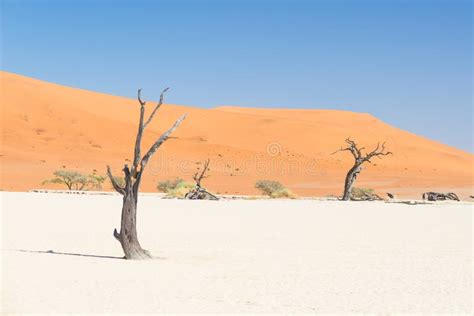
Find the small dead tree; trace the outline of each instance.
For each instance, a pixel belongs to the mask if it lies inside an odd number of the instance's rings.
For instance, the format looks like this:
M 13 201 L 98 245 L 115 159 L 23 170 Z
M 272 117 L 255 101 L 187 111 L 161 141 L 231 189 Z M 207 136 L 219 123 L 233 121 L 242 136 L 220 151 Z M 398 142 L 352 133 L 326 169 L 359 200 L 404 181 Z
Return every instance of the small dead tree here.
M 365 149 L 364 147 L 360 147 L 353 141 L 349 137 L 344 141 L 347 143 L 347 147 L 338 149 L 334 154 L 341 151 L 350 151 L 354 158 L 354 164 L 347 174 L 345 179 L 344 190 L 342 200 L 349 200 L 351 197 L 352 189 L 356 179 L 361 170 L 362 165 L 366 162 L 371 163 L 370 159 L 374 157 L 381 159 L 381 156 L 385 156 L 393 153 L 385 151 L 385 143 L 378 143 L 376 148 L 370 152 L 365 154 L 361 151 Z
M 147 259 L 152 257 L 150 253 L 142 248 L 138 240 L 137 234 L 136 221 L 137 205 L 139 188 L 143 173 L 148 162 L 162 144 L 168 139 L 170 135 L 182 122 L 185 118 L 186 114 L 182 115 L 168 130 L 157 139 L 143 156 L 141 153 L 141 142 L 143 134 L 146 128 L 152 120 L 156 112 L 162 106 L 164 94 L 168 89 L 163 90 L 160 96 L 160 100 L 151 113 L 149 117 L 145 121 L 145 108 L 146 102 L 142 101 L 141 96 L 141 89 L 138 90 L 138 99 L 140 107 L 138 130 L 135 142 L 133 163 L 130 169 L 126 163 L 123 169 L 125 182 L 124 186 L 120 185 L 116 179 L 112 174 L 111 168 L 107 165 L 107 174 L 115 190 L 123 196 L 123 201 L 120 233 L 114 228 L 113 236 L 120 242 L 127 259 Z
M 197 171 L 194 175 L 193 178 L 196 184 L 196 187 L 201 188 L 201 181 L 204 179 L 209 177 L 208 173 L 206 176 L 206 171 L 207 173 L 210 169 L 209 170 L 210 159 L 207 159 L 204 163 L 203 168 L 201 172 L 199 172 L 199 166 Z
M 195 200 L 199 199 L 218 200 L 218 198 L 214 195 L 210 193 L 205 189 L 201 186 L 201 181 L 204 179 L 209 177 L 209 175 L 205 173 L 207 173 L 210 169 L 209 168 L 210 160 L 208 159 L 204 162 L 203 167 L 201 171 L 199 166 L 197 170 L 198 171 L 194 174 L 193 178 L 195 182 L 195 187 L 185 195 L 186 200 L 187 199 L 191 199 Z

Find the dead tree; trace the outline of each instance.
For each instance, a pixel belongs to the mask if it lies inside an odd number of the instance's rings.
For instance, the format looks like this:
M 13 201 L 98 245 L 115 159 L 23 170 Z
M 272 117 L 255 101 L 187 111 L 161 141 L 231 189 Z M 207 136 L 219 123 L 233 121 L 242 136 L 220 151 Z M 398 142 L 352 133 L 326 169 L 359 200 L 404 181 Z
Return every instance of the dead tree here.
M 201 181 L 204 179 L 209 177 L 209 175 L 205 173 L 207 172 L 211 169 L 209 169 L 210 160 L 208 158 L 204 163 L 202 171 L 201 172 L 199 166 L 197 171 L 194 175 L 193 178 L 195 182 L 195 187 L 185 195 L 185 198 L 194 200 L 201 199 L 214 200 L 218 200 L 219 198 L 209 192 L 201 186 Z
M 385 152 L 385 143 L 378 143 L 376 148 L 370 152 L 365 154 L 361 151 L 365 149 L 363 146 L 359 148 L 357 144 L 349 138 L 344 141 L 347 143 L 347 147 L 338 149 L 334 154 L 341 151 L 350 151 L 354 158 L 354 163 L 352 167 L 348 172 L 345 179 L 344 187 L 344 191 L 343 195 L 342 200 L 349 200 L 351 197 L 352 189 L 356 179 L 361 170 L 362 165 L 366 162 L 371 163 L 370 159 L 374 157 L 380 158 L 387 155 L 392 154 L 391 152 Z
M 434 201 L 447 200 L 451 200 L 460 201 L 459 197 L 454 193 L 450 192 L 451 193 L 446 193 L 428 192 L 424 192 L 422 196 L 423 200 Z
M 210 159 L 207 159 L 204 163 L 202 171 L 199 174 L 199 166 L 197 172 L 194 174 L 193 179 L 195 180 L 196 184 L 197 187 L 201 187 L 201 181 L 204 179 L 209 177 L 208 173 L 206 176 L 206 172 L 210 171 L 209 167 L 210 161 Z
M 145 108 L 146 102 L 142 101 L 141 96 L 141 89 L 138 90 L 138 100 L 140 107 L 138 130 L 135 142 L 133 163 L 130 169 L 126 163 L 123 169 L 124 175 L 125 185 L 121 186 L 113 175 L 109 166 L 107 166 L 107 173 L 115 190 L 123 196 L 123 201 L 120 233 L 114 228 L 113 236 L 120 242 L 127 259 L 147 259 L 152 257 L 150 253 L 142 248 L 137 237 L 136 219 L 137 205 L 139 188 L 143 173 L 148 162 L 162 144 L 168 139 L 170 135 L 182 122 L 185 118 L 186 114 L 182 115 L 168 130 L 157 139 L 143 156 L 141 153 L 141 143 L 143 134 L 146 128 L 151 122 L 156 112 L 161 106 L 163 102 L 164 93 L 168 90 L 168 88 L 162 91 L 159 102 L 145 121 Z

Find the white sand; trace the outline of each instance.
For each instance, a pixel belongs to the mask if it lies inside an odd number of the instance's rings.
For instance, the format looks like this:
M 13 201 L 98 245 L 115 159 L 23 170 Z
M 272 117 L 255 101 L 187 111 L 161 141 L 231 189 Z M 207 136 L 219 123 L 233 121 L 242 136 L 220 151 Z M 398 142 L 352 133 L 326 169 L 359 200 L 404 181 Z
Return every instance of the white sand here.
M 161 259 L 138 262 L 98 256 L 122 257 L 120 245 L 112 236 L 113 229 L 119 226 L 121 201 L 120 196 L 74 196 L 61 194 L 11 193 L 2 192 L 2 286 L 1 301 L 3 314 L 24 313 L 115 313 L 185 312 L 198 313 L 226 312 L 233 313 L 256 312 L 284 313 L 347 312 L 421 312 L 468 313 L 472 307 L 472 203 L 448 203 L 414 206 L 373 202 L 325 202 L 308 200 L 286 201 L 190 201 L 166 200 L 144 195 L 139 202 L 139 236 L 143 246 Z M 49 250 L 72 254 L 64 255 L 38 252 Z

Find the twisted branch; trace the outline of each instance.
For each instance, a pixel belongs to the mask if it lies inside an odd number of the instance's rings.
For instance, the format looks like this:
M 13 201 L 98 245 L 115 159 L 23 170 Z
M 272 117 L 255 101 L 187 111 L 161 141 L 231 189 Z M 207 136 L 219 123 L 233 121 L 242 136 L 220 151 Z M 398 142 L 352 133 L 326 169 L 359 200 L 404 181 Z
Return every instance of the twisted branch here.
M 149 117 L 144 124 L 143 128 L 145 128 L 152 120 L 156 112 L 161 106 L 163 103 L 164 95 L 169 89 L 168 87 L 161 92 L 159 101 L 155 108 L 154 109 Z
M 187 114 L 184 114 L 176 121 L 170 129 L 169 129 L 163 134 L 160 137 L 150 148 L 146 154 L 143 157 L 140 163 L 141 167 L 142 171 L 143 170 L 148 162 L 148 161 L 156 151 L 161 145 L 164 142 L 168 139 L 170 134 L 180 125 L 185 118 L 186 118 Z
M 350 151 L 357 163 L 361 164 L 366 161 L 371 163 L 370 159 L 377 156 L 380 160 L 380 156 L 384 156 L 394 154 L 391 152 L 385 152 L 385 141 L 381 146 L 379 142 L 376 148 L 370 152 L 364 155 L 361 151 L 365 149 L 365 147 L 361 147 L 359 148 L 357 144 L 352 140 L 350 138 L 346 138 L 345 142 L 349 145 L 345 148 L 341 148 L 331 154 L 335 154 L 342 151 Z
M 115 178 L 112 174 L 111 169 L 109 165 L 107 165 L 107 174 L 111 182 L 114 189 L 119 193 L 123 195 L 125 194 L 124 188 L 123 188 L 116 182 Z
M 196 182 L 197 186 L 200 186 L 201 180 L 205 178 L 209 177 L 209 175 L 205 175 L 205 174 L 209 169 L 209 167 L 210 159 L 207 159 L 204 163 L 203 169 L 201 173 L 199 175 L 199 168 L 198 170 L 193 177 L 193 178 Z

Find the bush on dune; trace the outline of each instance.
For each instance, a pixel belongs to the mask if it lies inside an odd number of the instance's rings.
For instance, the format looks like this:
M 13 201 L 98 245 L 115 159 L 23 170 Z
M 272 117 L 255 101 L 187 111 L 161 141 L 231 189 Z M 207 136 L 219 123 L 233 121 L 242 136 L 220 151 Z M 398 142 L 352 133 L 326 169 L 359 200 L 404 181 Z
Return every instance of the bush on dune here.
M 264 194 L 272 198 L 296 198 L 296 195 L 292 193 L 289 189 L 285 188 L 281 183 L 277 181 L 267 180 L 260 180 L 256 182 L 255 187 L 261 191 Z

